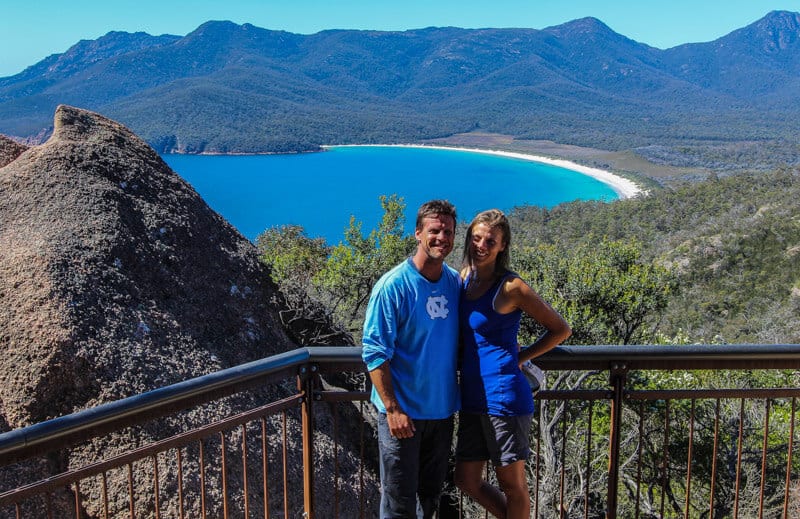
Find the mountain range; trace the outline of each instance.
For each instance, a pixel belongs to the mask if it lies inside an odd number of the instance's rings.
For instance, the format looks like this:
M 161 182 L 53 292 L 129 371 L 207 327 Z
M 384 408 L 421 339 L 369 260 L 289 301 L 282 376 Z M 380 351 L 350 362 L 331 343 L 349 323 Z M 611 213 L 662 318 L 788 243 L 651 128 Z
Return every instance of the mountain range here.
M 285 152 L 317 149 L 322 144 L 411 142 L 474 131 L 503 133 L 522 139 L 542 139 L 614 150 L 668 143 L 707 141 L 795 141 L 800 113 L 800 13 L 773 11 L 760 20 L 709 43 L 687 43 L 664 51 L 626 38 L 593 17 L 543 29 L 470 29 L 435 27 L 399 32 L 332 30 L 303 35 L 211 20 L 185 36 L 111 32 L 97 40 L 81 41 L 62 54 L 53 55 L 14 76 L 0 78 L 0 133 L 31 143 L 42 142 L 52 131 L 52 112 L 63 103 L 98 111 L 128 126 L 160 152 L 202 153 Z

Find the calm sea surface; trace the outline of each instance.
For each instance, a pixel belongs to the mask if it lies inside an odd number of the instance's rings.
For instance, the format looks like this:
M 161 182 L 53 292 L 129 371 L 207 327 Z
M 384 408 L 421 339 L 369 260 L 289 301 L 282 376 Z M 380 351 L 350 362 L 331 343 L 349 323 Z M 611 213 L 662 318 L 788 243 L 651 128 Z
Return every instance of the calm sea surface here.
M 352 215 L 362 223 L 365 235 L 375 227 L 382 214 L 379 195 L 399 194 L 406 202 L 406 230 L 412 233 L 416 210 L 421 203 L 434 198 L 445 198 L 456 205 L 460 220 L 468 221 L 479 211 L 494 207 L 506 210 L 525 204 L 550 207 L 566 201 L 581 199 L 613 200 L 618 197 L 611 187 L 587 176 L 558 167 L 523 160 L 462 151 L 390 147 L 342 147 L 319 153 L 286 155 L 221 156 L 165 155 L 164 160 L 197 190 L 209 205 L 252 241 L 267 228 L 287 224 L 301 224 L 310 237 L 324 237 L 331 245 L 340 241 Z

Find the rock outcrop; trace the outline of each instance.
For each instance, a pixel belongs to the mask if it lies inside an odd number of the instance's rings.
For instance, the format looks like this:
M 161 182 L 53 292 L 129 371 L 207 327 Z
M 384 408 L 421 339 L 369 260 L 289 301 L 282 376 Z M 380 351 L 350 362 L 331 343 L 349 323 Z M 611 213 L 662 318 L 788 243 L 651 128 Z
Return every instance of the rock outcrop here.
M 0 134 L 0 168 L 8 164 L 14 160 L 25 151 L 27 147 L 12 140 Z
M 274 301 L 280 299 L 252 244 L 216 213 L 146 143 L 124 127 L 97 114 L 62 105 L 56 111 L 53 135 L 45 144 L 29 148 L 1 139 L 0 205 L 0 430 L 13 429 L 294 348 L 279 321 Z M 156 423 L 132 434 L 113 435 L 61 456 L 59 469 L 80 465 L 100 452 L 111 453 L 144 441 L 180 431 L 195 420 L 226 416 L 261 399 L 281 397 L 279 387 L 271 393 L 233 398 Z M 356 456 L 345 453 L 344 464 L 357 464 Z M 320 452 L 331 442 L 323 437 Z M 125 482 L 110 482 L 124 489 Z M 91 517 L 98 511 L 86 508 Z

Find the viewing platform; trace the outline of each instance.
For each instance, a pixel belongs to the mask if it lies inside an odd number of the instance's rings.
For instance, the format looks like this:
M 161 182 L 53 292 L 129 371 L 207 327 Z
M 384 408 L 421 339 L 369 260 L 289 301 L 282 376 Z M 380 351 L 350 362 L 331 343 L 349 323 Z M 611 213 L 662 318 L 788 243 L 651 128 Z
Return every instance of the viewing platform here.
M 379 493 L 373 418 L 360 348 L 332 346 L 302 348 L 213 373 L 0 435 L 0 471 L 18 475 L 16 488 L 0 488 L 0 517 L 185 517 L 334 518 L 377 517 Z M 528 468 L 533 517 L 684 518 L 800 518 L 800 462 L 795 455 L 800 345 L 696 345 L 692 346 L 560 346 L 535 361 L 547 374 L 545 386 L 537 395 Z M 124 451 L 108 445 L 109 434 L 135 438 L 152 423 L 175 423 L 188 409 L 212 409 L 217 401 L 255 395 L 266 386 L 282 388 L 285 397 L 241 410 L 235 415 L 196 424 Z M 484 512 L 450 486 L 443 497 L 441 517 L 484 517 Z M 79 465 L 66 454 L 77 448 L 94 457 Z M 754 388 L 751 380 L 764 381 Z

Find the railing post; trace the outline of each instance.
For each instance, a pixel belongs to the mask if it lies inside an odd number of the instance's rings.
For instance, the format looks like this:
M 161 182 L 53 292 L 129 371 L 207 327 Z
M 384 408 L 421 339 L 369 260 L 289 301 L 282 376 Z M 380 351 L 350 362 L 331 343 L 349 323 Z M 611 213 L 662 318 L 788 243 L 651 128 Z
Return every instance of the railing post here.
M 314 426 L 313 403 L 315 396 L 315 385 L 318 369 L 315 364 L 306 364 L 299 369 L 298 388 L 304 392 L 304 396 L 302 404 L 302 449 L 304 481 L 303 485 L 304 495 L 304 519 L 314 519 L 314 440 Z
M 622 407 L 627 375 L 627 365 L 620 363 L 613 363 L 610 370 L 610 383 L 613 393 L 611 404 L 611 418 L 609 444 L 609 463 L 606 519 L 615 519 L 617 515 L 617 505 L 619 473 L 619 464 L 622 418 Z

